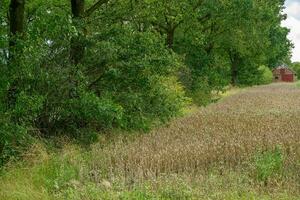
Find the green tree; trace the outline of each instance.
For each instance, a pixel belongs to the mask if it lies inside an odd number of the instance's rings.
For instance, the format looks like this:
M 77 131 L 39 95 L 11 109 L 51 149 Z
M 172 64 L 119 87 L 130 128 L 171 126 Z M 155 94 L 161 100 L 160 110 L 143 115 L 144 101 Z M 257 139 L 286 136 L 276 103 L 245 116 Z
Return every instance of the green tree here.
M 300 62 L 295 62 L 291 64 L 291 67 L 296 73 L 298 77 L 300 74 Z

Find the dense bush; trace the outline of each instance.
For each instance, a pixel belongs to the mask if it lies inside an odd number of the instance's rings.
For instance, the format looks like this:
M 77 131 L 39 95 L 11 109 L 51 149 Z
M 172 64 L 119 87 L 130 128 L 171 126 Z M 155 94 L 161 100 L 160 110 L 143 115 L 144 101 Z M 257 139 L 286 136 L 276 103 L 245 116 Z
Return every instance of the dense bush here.
M 184 66 L 176 54 L 165 48 L 162 38 L 153 32 L 143 33 L 136 32 L 130 27 L 113 26 L 104 30 L 100 33 L 87 39 L 87 55 L 82 64 L 75 66 L 63 58 L 68 56 L 68 38 L 73 36 L 67 16 L 56 23 L 66 24 L 63 29 L 53 29 L 51 35 L 37 36 L 32 29 L 39 27 L 43 28 L 44 24 L 37 21 L 34 27 L 29 27 L 28 40 L 22 44 L 24 55 L 18 63 L 18 67 L 1 68 L 1 83 L 2 87 L 1 94 L 1 131 L 1 150 L 2 160 L 8 155 L 12 155 L 14 150 L 23 143 L 27 143 L 29 136 L 42 135 L 46 136 L 62 134 L 82 137 L 82 134 L 89 134 L 93 137 L 95 132 L 115 128 L 148 130 L 155 123 L 164 122 L 179 114 L 188 101 L 183 88 L 177 80 L 177 71 Z M 45 43 L 42 37 L 51 38 Z M 48 16 L 50 20 L 56 16 Z
M 251 63 L 248 64 L 250 65 L 243 66 L 243 64 L 239 72 L 239 85 L 243 86 L 260 85 L 268 84 L 272 82 L 273 80 L 273 76 L 272 72 L 270 68 L 265 66 L 266 65 L 261 65 L 261 66 L 257 68 L 256 66 L 251 66 Z
M 256 167 L 257 179 L 266 183 L 267 183 L 268 179 L 275 175 L 280 173 L 282 171 L 283 167 L 283 162 L 284 160 L 282 150 L 278 147 L 276 147 L 276 149 L 272 151 L 268 151 L 261 154 L 256 157 Z
M 257 82 L 260 84 L 267 84 L 272 83 L 273 79 L 273 74 L 270 68 L 267 67 L 263 65 L 259 67 L 259 70 L 261 74 L 261 79 Z
M 199 78 L 194 77 L 193 82 L 193 87 L 189 88 L 188 93 L 189 96 L 193 99 L 193 103 L 194 103 L 199 106 L 204 106 L 209 104 L 212 100 L 212 88 L 209 84 L 207 78 L 208 77 L 197 77 Z

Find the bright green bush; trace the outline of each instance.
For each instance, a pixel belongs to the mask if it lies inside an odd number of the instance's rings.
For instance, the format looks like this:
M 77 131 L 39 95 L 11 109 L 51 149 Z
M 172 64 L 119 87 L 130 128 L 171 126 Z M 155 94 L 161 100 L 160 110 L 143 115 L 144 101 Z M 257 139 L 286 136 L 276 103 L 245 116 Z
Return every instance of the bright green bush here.
M 263 65 L 259 67 L 259 70 L 261 74 L 261 79 L 259 80 L 259 84 L 267 84 L 272 83 L 273 79 L 273 74 L 270 68 L 267 67 Z
M 256 167 L 257 177 L 259 181 L 261 181 L 265 182 L 271 177 L 277 174 L 279 174 L 283 167 L 283 160 L 284 162 L 283 154 L 280 148 L 279 147 L 275 147 L 277 148 L 273 151 L 268 151 L 261 154 L 256 157 L 256 162 L 255 160 Z

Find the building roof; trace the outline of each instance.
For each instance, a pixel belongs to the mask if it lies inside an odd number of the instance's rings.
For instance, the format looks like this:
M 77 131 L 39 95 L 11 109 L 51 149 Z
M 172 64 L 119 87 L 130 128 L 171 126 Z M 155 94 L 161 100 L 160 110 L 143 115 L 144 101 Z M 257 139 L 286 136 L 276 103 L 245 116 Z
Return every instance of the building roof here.
M 280 65 L 282 66 L 279 66 L 273 69 L 272 71 L 283 69 L 287 69 L 294 73 L 295 74 L 297 74 L 294 70 L 285 65 Z

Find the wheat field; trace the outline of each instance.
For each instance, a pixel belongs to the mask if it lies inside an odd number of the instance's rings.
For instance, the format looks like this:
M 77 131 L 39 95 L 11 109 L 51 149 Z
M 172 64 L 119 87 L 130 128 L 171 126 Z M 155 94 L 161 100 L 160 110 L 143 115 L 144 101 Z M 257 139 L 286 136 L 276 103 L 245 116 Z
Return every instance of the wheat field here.
M 104 156 L 107 160 L 110 173 L 120 173 L 126 177 L 130 177 L 134 179 L 140 178 L 157 176 L 161 174 L 170 173 L 194 173 L 200 171 L 206 171 L 214 167 L 235 167 L 251 160 L 255 154 L 280 147 L 284 153 L 286 160 L 286 164 L 293 163 L 297 160 L 300 160 L 300 90 L 294 86 L 287 84 L 271 84 L 273 85 L 255 87 L 224 99 L 217 103 L 201 109 L 187 117 L 173 121 L 168 126 L 154 130 L 149 134 L 144 135 L 127 144 L 122 139 L 117 141 L 112 145 L 102 148 L 97 145 L 94 146 L 92 150 L 94 164 L 91 163 L 95 171 L 101 171 L 102 165 L 97 168 L 97 165 Z M 99 160 L 97 155 L 100 155 Z

